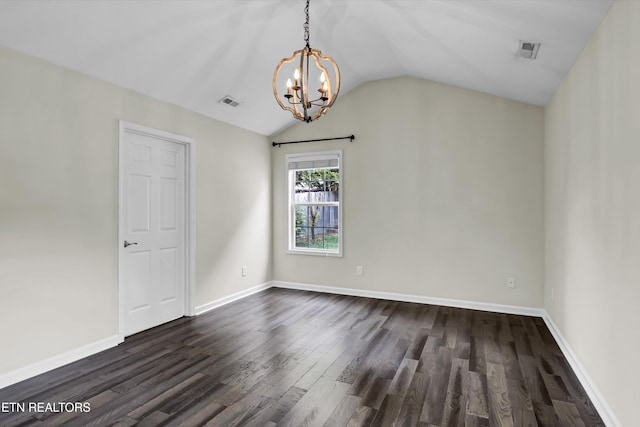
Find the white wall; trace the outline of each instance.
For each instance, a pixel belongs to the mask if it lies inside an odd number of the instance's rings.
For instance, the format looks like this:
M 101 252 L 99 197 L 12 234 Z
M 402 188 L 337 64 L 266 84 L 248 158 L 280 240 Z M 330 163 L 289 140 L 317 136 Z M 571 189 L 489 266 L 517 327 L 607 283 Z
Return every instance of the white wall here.
M 292 145 L 272 149 L 273 211 L 273 256 L 275 280 L 532 307 L 541 307 L 543 300 L 543 112 L 540 108 L 488 95 L 414 78 L 405 77 L 367 83 L 339 99 L 326 116 L 311 124 L 301 123 L 273 138 L 279 141 L 357 135 L 354 143 L 339 141 Z M 344 258 L 286 254 L 285 153 L 343 148 Z M 506 289 L 507 276 L 516 276 L 517 289 Z M 364 266 L 364 276 L 356 276 L 356 265 Z
M 637 47 L 640 36 L 640 2 L 617 0 L 546 109 L 545 149 L 546 271 L 545 308 L 623 426 L 638 426 L 638 388 L 640 373 L 635 369 L 640 351 L 640 324 L 637 305 L 640 300 L 640 124 L 640 58 Z
M 270 277 L 270 149 L 264 136 L 245 131 L 90 77 L 0 47 L 0 323 L 2 330 L 1 375 L 117 334 L 117 281 L 118 119 L 124 120 L 195 138 L 197 147 L 197 282 L 196 305 L 201 305 L 268 281 Z M 245 279 L 240 275 L 242 265 L 247 265 L 249 274 Z

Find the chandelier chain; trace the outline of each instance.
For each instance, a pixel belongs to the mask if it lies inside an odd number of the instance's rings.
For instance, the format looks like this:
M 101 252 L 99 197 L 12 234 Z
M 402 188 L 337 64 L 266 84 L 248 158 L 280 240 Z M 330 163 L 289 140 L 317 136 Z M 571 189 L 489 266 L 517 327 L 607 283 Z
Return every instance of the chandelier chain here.
M 308 49 L 309 45 L 309 4 L 310 0 L 307 0 L 306 3 L 305 11 L 306 19 L 304 26 L 304 40 Z

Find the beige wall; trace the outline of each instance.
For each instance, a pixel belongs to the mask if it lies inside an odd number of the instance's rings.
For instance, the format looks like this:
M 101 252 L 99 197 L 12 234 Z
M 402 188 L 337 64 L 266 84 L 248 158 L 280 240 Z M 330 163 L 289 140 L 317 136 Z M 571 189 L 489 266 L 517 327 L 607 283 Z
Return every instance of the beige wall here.
M 640 351 L 638 304 L 640 300 L 640 117 L 640 57 L 636 44 L 640 39 L 640 2 L 617 0 L 546 109 L 545 151 L 546 205 L 546 273 L 545 308 L 624 427 L 638 425 L 638 388 L 640 373 L 635 369 Z
M 284 146 L 272 149 L 273 199 L 273 246 L 274 280 L 532 307 L 542 307 L 543 297 L 543 109 L 479 93 L 414 78 L 406 77 L 367 83 L 339 99 L 326 117 L 310 124 L 301 123 L 276 136 L 277 141 L 357 135 L 354 143 L 338 141 Z M 284 160 L 286 153 L 343 149 L 343 184 L 344 256 L 340 258 L 285 254 L 287 240 Z M 517 289 L 506 289 L 507 276 L 516 276 Z M 364 266 L 364 276 L 356 276 L 356 265 Z
M 118 119 L 124 120 L 195 138 L 197 149 L 197 291 L 195 301 L 197 306 L 266 282 L 270 277 L 270 149 L 264 136 L 245 131 L 89 77 L 0 47 L 0 324 L 2 328 L 2 355 L 0 359 L 0 375 L 117 334 L 117 277 Z M 249 274 L 245 279 L 240 275 L 242 265 L 247 265 Z

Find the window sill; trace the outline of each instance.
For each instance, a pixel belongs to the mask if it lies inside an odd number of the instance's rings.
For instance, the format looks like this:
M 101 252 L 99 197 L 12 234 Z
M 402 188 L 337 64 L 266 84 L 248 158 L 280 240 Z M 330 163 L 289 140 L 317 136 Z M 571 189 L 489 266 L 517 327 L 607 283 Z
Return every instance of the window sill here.
M 286 251 L 287 254 L 296 255 L 306 255 L 326 257 L 342 257 L 342 252 L 330 252 L 322 251 L 306 250 L 294 249 L 290 249 Z

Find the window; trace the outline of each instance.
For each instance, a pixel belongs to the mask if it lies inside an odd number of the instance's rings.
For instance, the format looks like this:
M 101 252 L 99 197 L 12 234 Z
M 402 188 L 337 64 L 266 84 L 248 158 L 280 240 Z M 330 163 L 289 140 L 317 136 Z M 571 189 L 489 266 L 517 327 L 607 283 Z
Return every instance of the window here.
M 342 251 L 341 214 L 341 152 L 336 150 L 331 152 L 295 154 L 286 156 L 287 172 L 289 215 L 288 221 L 289 241 L 289 252 L 300 253 L 340 256 Z

